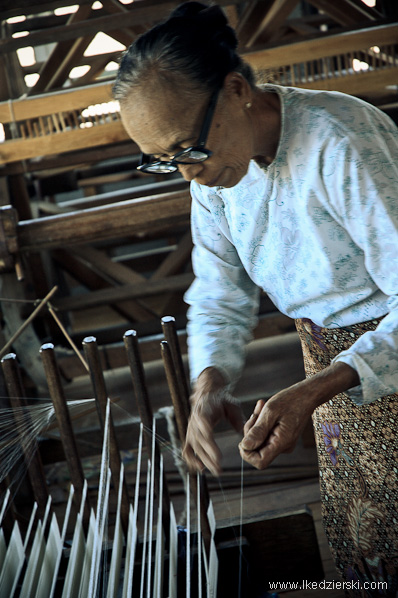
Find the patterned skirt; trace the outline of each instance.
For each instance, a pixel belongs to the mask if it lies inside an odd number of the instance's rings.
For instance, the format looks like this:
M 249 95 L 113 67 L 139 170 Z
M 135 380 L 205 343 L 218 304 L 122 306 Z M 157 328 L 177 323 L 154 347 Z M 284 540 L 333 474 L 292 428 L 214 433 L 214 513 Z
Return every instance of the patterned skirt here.
M 313 421 L 318 453 L 323 520 L 330 547 L 347 596 L 356 597 L 398 597 L 398 394 L 378 398 L 371 404 L 358 407 L 343 392 L 316 409 L 313 415 Z M 376 320 L 338 329 L 321 328 L 308 319 L 301 319 L 295 321 L 302 345 L 306 374 L 308 378 L 325 368 L 337 354 L 351 346 L 360 335 L 376 327 L 380 320 Z

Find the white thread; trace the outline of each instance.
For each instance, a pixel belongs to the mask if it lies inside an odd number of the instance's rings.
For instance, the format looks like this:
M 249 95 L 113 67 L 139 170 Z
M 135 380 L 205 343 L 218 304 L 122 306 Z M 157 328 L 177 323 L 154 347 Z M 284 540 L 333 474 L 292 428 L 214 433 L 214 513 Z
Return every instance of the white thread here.
M 238 590 L 238 594 L 239 598 L 241 598 L 242 594 L 242 572 L 243 550 L 243 535 L 242 537 L 243 529 L 243 475 L 244 469 L 243 465 L 244 463 L 242 458 L 241 461 L 241 465 L 240 488 L 240 510 L 239 533 L 239 575 Z

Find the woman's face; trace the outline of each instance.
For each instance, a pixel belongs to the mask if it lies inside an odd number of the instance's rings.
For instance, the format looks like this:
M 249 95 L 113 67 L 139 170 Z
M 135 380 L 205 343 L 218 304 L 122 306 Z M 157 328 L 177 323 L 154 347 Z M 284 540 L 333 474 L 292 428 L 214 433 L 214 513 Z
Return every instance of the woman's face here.
M 138 145 L 143 153 L 165 159 L 190 146 L 197 144 L 199 136 L 209 103 L 210 97 L 202 94 L 196 98 L 191 94 L 180 93 L 169 85 L 154 84 L 150 90 L 147 85 L 144 90 L 136 88 L 121 104 L 121 114 L 123 123 L 129 135 Z M 213 153 L 206 161 L 196 164 L 178 165 L 181 174 L 188 181 L 194 180 L 199 183 L 210 187 L 215 186 L 231 187 L 237 184 L 247 172 L 249 162 L 255 153 L 251 122 L 246 104 L 251 99 L 246 97 L 250 91 L 241 92 L 242 82 L 234 86 L 233 81 L 229 87 L 225 84 L 219 94 L 205 147 Z

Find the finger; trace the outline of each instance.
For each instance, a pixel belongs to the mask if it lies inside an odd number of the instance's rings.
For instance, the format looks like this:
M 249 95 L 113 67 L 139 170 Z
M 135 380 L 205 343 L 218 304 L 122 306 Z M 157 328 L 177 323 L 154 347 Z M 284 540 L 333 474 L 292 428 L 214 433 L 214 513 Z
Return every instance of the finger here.
M 284 450 L 283 443 L 277 440 L 275 442 L 275 436 L 273 436 L 272 440 L 268 442 L 257 450 L 250 451 L 243 449 L 241 445 L 239 445 L 240 454 L 243 460 L 260 470 L 265 468 Z
M 214 475 L 220 475 L 221 471 L 221 462 L 222 454 L 214 439 L 212 432 L 212 428 L 205 421 L 201 420 L 202 421 L 195 421 L 194 424 L 195 434 L 187 432 L 187 443 L 191 445 L 196 456 L 207 469 Z
M 270 411 L 265 404 L 254 424 L 245 435 L 241 443 L 243 450 L 250 450 L 248 451 L 256 450 L 265 443 L 276 423 L 277 415 Z
M 245 450 L 241 445 L 238 445 L 243 459 L 251 464 L 258 469 L 264 469 L 280 454 L 291 450 L 292 445 L 294 448 L 295 441 L 287 434 L 286 427 L 280 424 L 277 424 L 263 445 L 252 451 Z
M 201 421 L 196 421 L 195 434 L 191 436 L 191 443 L 198 456 L 206 463 L 210 461 L 214 464 L 221 462 L 221 452 L 215 441 L 212 428 L 206 421 L 200 420 Z
M 244 429 L 244 435 L 246 435 L 249 430 L 254 426 L 261 411 L 265 404 L 265 400 L 258 400 L 256 404 L 254 410 L 252 414 L 245 424 Z
M 207 440 L 203 445 L 197 438 L 194 447 L 196 456 L 211 473 L 215 476 L 220 475 L 222 470 L 221 467 L 221 460 L 222 456 L 219 448 L 212 437 L 211 440 Z
M 191 445 L 186 443 L 184 447 L 182 452 L 182 456 L 187 465 L 189 470 L 194 472 L 198 471 L 203 474 L 205 467 L 201 460 L 196 456 L 194 451 Z
M 240 406 L 233 403 L 226 403 L 224 407 L 226 417 L 236 431 L 242 434 L 244 427 L 245 422 L 244 417 L 242 410 Z

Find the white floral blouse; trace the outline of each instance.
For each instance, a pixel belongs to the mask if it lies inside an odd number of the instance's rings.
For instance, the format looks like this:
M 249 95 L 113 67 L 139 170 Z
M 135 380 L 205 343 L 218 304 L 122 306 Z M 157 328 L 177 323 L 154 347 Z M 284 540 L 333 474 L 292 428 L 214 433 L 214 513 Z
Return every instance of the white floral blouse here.
M 373 319 L 388 314 L 374 331 L 366 333 L 336 359 L 352 366 L 359 373 L 361 384 L 349 393 L 355 404 L 367 404 L 382 396 L 398 391 L 398 131 L 394 123 L 382 112 L 359 99 L 336 92 L 314 91 L 268 85 L 269 89 L 279 94 L 282 108 L 282 129 L 276 157 L 266 171 L 252 161 L 244 178 L 233 188 L 210 188 L 193 182 L 191 186 L 192 202 L 193 265 L 196 278 L 184 297 L 190 306 L 188 312 L 189 357 L 192 381 L 207 367 L 216 366 L 234 385 L 244 364 L 245 347 L 256 321 L 260 288 L 266 292 L 281 312 L 293 318 L 308 318 L 321 327 L 338 328 Z

